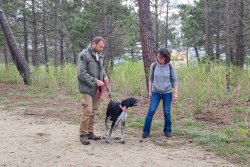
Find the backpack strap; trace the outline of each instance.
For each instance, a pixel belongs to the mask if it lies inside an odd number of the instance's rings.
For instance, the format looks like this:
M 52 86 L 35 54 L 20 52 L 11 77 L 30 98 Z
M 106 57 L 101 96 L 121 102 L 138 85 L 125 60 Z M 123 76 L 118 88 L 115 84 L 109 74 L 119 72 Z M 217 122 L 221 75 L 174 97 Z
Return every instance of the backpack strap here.
M 170 81 L 173 88 L 172 75 L 172 65 L 173 64 L 169 63 L 170 73 Z
M 169 63 L 170 75 L 171 86 L 172 84 L 173 86 L 172 79 L 172 65 L 173 64 Z M 155 68 L 157 63 L 155 61 L 152 68 L 152 83 L 154 79 L 154 74 Z

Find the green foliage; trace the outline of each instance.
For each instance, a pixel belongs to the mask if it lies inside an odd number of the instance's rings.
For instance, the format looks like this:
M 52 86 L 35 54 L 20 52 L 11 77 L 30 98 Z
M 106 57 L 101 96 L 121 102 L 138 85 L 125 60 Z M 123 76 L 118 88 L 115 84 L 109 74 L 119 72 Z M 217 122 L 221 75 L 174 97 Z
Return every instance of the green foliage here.
M 115 67 L 111 75 L 111 82 L 110 84 L 112 91 L 116 92 L 120 92 L 126 94 L 145 94 L 147 91 L 145 81 L 145 77 L 143 71 L 143 65 L 142 63 L 134 62 L 129 62 L 131 63 L 127 63 L 121 64 Z
M 136 46 L 136 42 L 138 42 L 140 38 L 138 23 L 139 22 L 137 14 L 135 12 L 131 11 L 129 16 L 128 17 L 124 26 L 124 31 L 122 32 L 123 38 L 122 42 L 124 47 L 129 51 L 132 52 L 134 52 L 138 50 L 138 47 Z
M 144 118 L 140 117 L 136 118 L 137 117 L 129 117 L 128 122 L 129 127 L 138 128 L 139 129 L 143 128 L 144 124 Z
M 179 5 L 180 11 L 179 16 L 180 14 L 181 20 L 182 29 L 183 35 L 183 42 L 184 46 L 190 47 L 195 46 L 202 46 L 204 45 L 203 34 L 204 24 L 202 16 L 202 3 L 200 2 L 195 2 L 195 5 L 187 4 L 185 4 Z
M 237 107 L 233 107 L 228 110 L 231 112 L 241 113 L 244 112 L 249 112 L 249 110 L 247 106 L 235 106 Z
M 5 66 L 4 64 L 0 64 L 0 77 L 1 82 L 9 83 L 13 84 L 17 84 L 17 83 L 19 84 L 23 82 L 21 76 L 14 65 L 9 65 Z
M 198 113 L 202 111 L 204 106 L 208 106 L 210 103 L 214 103 L 228 99 L 234 98 L 236 99 L 240 99 L 244 97 L 248 97 L 250 92 L 249 85 L 249 75 L 250 71 L 248 69 L 241 71 L 241 74 L 236 73 L 232 69 L 231 74 L 232 74 L 231 78 L 232 82 L 236 82 L 235 85 L 232 85 L 232 93 L 227 95 L 226 90 L 226 66 L 216 64 L 212 64 L 210 73 L 207 74 L 205 71 L 205 65 L 197 67 L 193 66 L 189 66 L 185 68 L 181 68 L 177 70 L 178 74 L 180 94 L 179 106 L 183 106 L 178 109 L 178 110 L 190 112 L 194 112 Z M 235 80 L 237 77 L 237 81 Z M 237 89 L 237 93 L 235 92 Z
M 227 128 L 225 131 L 225 133 L 228 137 L 232 137 L 234 133 L 234 132 L 231 128 Z
M 54 90 L 59 87 L 64 87 L 70 92 L 76 92 L 77 89 L 76 84 L 77 86 L 76 79 L 76 72 L 75 65 L 71 64 L 67 64 L 63 67 L 60 67 L 56 68 L 53 66 L 49 66 L 49 72 L 46 71 L 46 67 L 44 66 L 40 66 L 36 68 L 32 67 L 32 79 L 31 83 L 33 87 L 42 89 L 45 88 L 49 88 L 52 90 Z M 1 82 L 10 83 L 16 83 L 20 84 L 23 82 L 21 77 L 16 68 L 14 65 L 10 65 L 6 66 L 2 64 L 0 64 L 0 80 Z
M 205 129 L 200 126 L 185 126 L 184 124 L 180 123 L 175 128 L 175 134 L 191 138 L 192 141 L 207 148 L 207 150 L 210 150 L 214 152 L 218 155 L 229 158 L 234 162 L 238 164 L 246 164 L 249 154 L 250 140 L 247 138 L 235 138 L 235 131 L 231 128 L 227 128 L 226 130 L 222 131 L 218 129 L 214 130 Z M 202 126 L 211 128 L 213 126 L 209 125 L 205 125 L 207 126 Z M 241 133 L 246 133 L 246 131 L 242 131 Z
M 192 119 L 188 119 L 183 121 L 183 126 L 188 127 L 195 127 L 199 126 L 199 123 L 196 121 Z
M 190 114 L 202 112 L 204 105 L 208 106 L 213 103 L 215 103 L 229 99 L 240 99 L 244 98 L 248 100 L 250 92 L 249 81 L 250 72 L 249 69 L 245 69 L 239 72 L 232 70 L 231 74 L 232 88 L 232 94 L 226 94 L 226 66 L 217 64 L 212 64 L 210 73 L 206 74 L 205 69 L 205 65 L 198 66 L 190 66 L 177 69 L 177 73 L 179 82 L 179 89 L 180 97 L 176 104 L 177 113 L 183 113 L 184 111 Z M 114 69 L 111 74 L 110 85 L 111 92 L 118 92 L 124 94 L 133 94 L 146 95 L 147 93 L 145 82 L 144 68 L 142 62 L 131 62 L 127 63 L 123 63 L 114 67 Z M 77 82 L 75 65 L 67 64 L 63 67 L 54 68 L 53 66 L 49 66 L 49 72 L 46 72 L 45 66 L 41 66 L 36 68 L 32 68 L 32 85 L 36 87 L 45 88 L 49 88 L 52 90 L 59 87 L 65 87 L 70 92 L 77 92 Z M 14 83 L 22 83 L 22 80 L 14 65 L 4 66 L 3 63 L 0 67 L 0 77 L 1 82 Z M 247 112 L 247 107 L 235 107 L 230 109 L 231 112 Z M 236 117 L 234 121 L 239 122 Z

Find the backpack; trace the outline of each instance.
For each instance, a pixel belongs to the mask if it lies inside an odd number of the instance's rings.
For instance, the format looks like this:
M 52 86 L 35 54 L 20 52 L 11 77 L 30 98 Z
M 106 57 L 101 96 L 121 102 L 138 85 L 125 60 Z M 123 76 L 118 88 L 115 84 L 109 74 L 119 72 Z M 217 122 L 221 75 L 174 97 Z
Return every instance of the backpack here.
M 152 69 L 152 82 L 153 84 L 154 76 L 154 72 L 157 62 L 154 62 Z M 172 85 L 173 85 L 172 80 L 172 65 L 173 64 L 169 63 L 170 73 L 170 80 Z

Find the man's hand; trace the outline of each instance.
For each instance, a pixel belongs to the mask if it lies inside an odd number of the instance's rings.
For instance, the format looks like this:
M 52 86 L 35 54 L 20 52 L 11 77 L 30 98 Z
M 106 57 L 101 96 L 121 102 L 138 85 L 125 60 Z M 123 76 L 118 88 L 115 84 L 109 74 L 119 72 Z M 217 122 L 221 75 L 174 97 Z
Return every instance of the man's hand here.
M 97 80 L 96 83 L 97 86 L 101 86 L 104 85 L 104 82 L 100 81 L 102 80 Z
M 107 78 L 106 75 L 104 78 L 104 82 L 107 83 L 109 82 L 108 76 Z

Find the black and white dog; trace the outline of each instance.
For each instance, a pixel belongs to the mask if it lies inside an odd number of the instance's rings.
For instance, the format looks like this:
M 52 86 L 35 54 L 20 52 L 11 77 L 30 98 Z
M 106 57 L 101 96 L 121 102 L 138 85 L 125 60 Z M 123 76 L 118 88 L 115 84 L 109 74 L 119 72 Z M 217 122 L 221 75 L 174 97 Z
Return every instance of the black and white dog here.
M 125 124 L 127 117 L 127 108 L 132 107 L 137 105 L 138 101 L 137 99 L 133 98 L 129 98 L 124 100 L 120 103 L 115 101 L 110 101 L 108 105 L 106 113 L 105 126 L 106 130 L 106 134 L 104 137 L 106 141 L 106 143 L 109 143 L 111 139 L 111 135 L 113 131 L 114 130 L 118 127 L 120 126 L 121 127 L 121 131 L 120 142 L 123 144 L 125 144 L 124 133 L 125 128 Z M 112 121 L 111 128 L 109 131 L 109 121 Z

